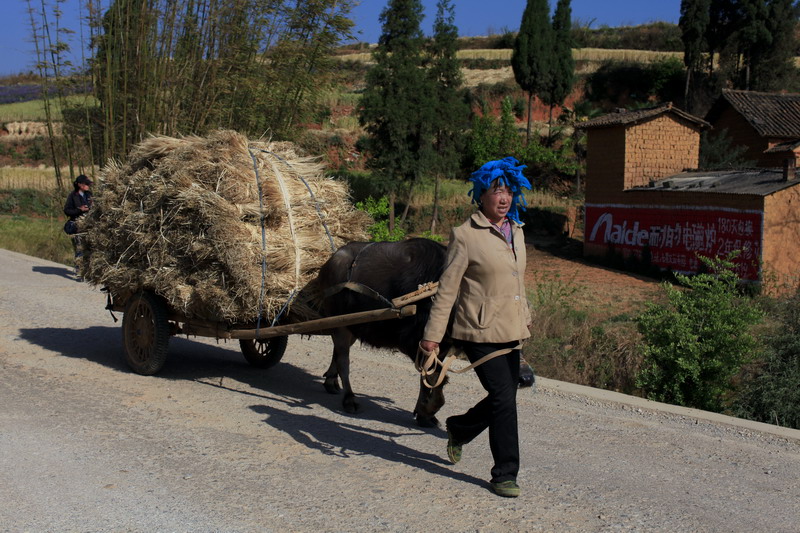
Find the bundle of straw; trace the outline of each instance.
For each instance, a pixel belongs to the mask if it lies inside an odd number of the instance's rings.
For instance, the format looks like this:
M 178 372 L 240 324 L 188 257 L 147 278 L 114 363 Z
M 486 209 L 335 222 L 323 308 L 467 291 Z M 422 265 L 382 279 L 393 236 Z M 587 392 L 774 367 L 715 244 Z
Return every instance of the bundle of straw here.
M 152 137 L 137 145 L 124 163 L 110 162 L 99 174 L 93 208 L 79 226 L 85 247 L 80 271 L 88 282 L 107 287 L 115 296 L 129 295 L 146 288 L 164 297 L 173 308 L 190 318 L 248 324 L 260 318 L 302 320 L 316 317 L 314 310 L 297 296 L 335 249 L 351 240 L 365 240 L 369 216 L 350 205 L 347 184 L 323 177 L 321 166 L 313 160 L 296 156 L 290 143 L 249 142 L 245 137 L 233 131 L 218 131 L 206 137 Z

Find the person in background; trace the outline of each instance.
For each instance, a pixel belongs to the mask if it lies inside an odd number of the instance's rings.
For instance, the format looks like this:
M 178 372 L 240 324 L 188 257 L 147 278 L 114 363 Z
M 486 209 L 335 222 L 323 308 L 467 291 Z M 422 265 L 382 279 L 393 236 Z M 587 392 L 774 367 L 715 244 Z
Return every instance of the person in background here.
M 529 328 L 531 321 L 524 284 L 526 257 L 524 238 L 518 208 L 525 205 L 522 189 L 531 187 L 516 159 L 509 157 L 487 163 L 471 175 L 473 203 L 477 203 L 479 208 L 465 223 L 452 230 L 448 250 L 448 258 L 420 345 L 421 349 L 430 352 L 435 351 L 451 324 L 449 333 L 454 345 L 462 349 L 472 363 L 494 352 L 500 354 L 474 368 L 487 396 L 462 415 L 448 417 L 446 424 L 448 437 L 447 450 L 449 459 L 455 464 L 461 459 L 463 445 L 468 444 L 488 427 L 490 448 L 495 462 L 491 470 L 491 488 L 497 495 L 516 498 L 521 492 L 516 480 L 519 468 L 519 453 L 516 394 L 520 373 L 520 342 L 530 336 Z
M 91 187 L 93 183 L 86 175 L 79 175 L 73 183 L 74 189 L 67 197 L 63 211 L 69 218 L 65 224 L 64 230 L 71 238 L 75 252 L 75 256 L 76 260 L 82 256 L 82 248 L 80 238 L 77 234 L 77 219 L 87 213 L 92 206 L 92 196 Z

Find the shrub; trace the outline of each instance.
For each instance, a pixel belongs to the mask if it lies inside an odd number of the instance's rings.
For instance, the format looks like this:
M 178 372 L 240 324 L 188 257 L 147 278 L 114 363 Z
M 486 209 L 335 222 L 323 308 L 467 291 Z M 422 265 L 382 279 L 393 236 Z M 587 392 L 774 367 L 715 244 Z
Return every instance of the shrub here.
M 643 335 L 645 362 L 636 382 L 650 399 L 718 412 L 722 410 L 726 395 L 732 390 L 731 380 L 753 356 L 758 345 L 749 329 L 762 320 L 762 311 L 738 293 L 737 285 L 739 280 L 730 257 L 726 259 L 699 257 L 711 273 L 702 273 L 691 277 L 679 274 L 674 277 L 686 288 L 678 288 L 669 283 L 663 285 L 668 301 L 664 304 L 648 304 L 646 311 L 637 318 L 638 331 Z
M 663 101 L 681 101 L 683 97 L 685 74 L 682 62 L 676 58 L 668 58 L 647 64 L 609 60 L 604 62 L 598 70 L 587 77 L 587 98 L 592 102 L 605 102 L 614 107 L 649 103 L 654 100 Z
M 385 196 L 377 199 L 370 197 L 362 202 L 356 203 L 356 208 L 366 211 L 375 221 L 374 225 L 369 226 L 368 231 L 372 237 L 372 241 L 399 241 L 405 239 L 405 231 L 396 225 L 391 232 L 388 227 L 389 204 L 388 200 Z
M 731 409 L 732 415 L 763 422 L 800 429 L 800 340 L 800 292 L 791 297 L 780 301 L 772 314 L 776 321 L 774 329 L 762 337 L 765 347 L 763 357 L 752 366 L 746 370 Z
M 596 313 L 575 305 L 581 298 L 583 287 L 576 285 L 573 279 L 565 279 L 558 275 L 538 275 L 528 294 L 532 316 L 531 337 L 525 341 L 523 351 L 525 358 L 541 376 L 589 386 L 619 391 L 630 394 L 634 392 L 636 373 L 642 362 L 638 345 L 639 339 L 633 322 L 625 317 L 602 318 L 606 313 Z

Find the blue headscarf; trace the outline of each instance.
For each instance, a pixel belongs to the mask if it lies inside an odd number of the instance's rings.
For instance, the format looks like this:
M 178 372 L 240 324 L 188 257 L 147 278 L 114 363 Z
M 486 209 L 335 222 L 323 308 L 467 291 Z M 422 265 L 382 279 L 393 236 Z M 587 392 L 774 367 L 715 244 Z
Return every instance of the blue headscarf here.
M 480 204 L 480 196 L 491 187 L 493 182 L 497 179 L 499 185 L 509 187 L 513 196 L 507 217 L 520 225 L 518 208 L 525 210 L 526 205 L 522 189 L 531 189 L 531 184 L 521 171 L 527 166 L 521 165 L 514 157 L 506 157 L 502 159 L 487 162 L 476 171 L 472 173 L 469 179 L 473 184 L 472 190 L 468 193 L 472 198 L 472 203 Z

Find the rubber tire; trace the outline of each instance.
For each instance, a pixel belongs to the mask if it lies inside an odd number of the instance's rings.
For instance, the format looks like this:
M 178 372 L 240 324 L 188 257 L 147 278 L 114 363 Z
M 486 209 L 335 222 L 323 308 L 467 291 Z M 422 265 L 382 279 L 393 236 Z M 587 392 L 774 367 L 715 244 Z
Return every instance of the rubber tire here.
M 163 300 L 151 292 L 145 291 L 131 297 L 126 306 L 122 322 L 123 344 L 127 363 L 134 372 L 143 375 L 154 375 L 164 366 L 167 354 L 171 328 L 168 319 L 168 312 L 167 307 Z
M 239 340 L 242 353 L 249 364 L 256 368 L 267 369 L 272 367 L 279 363 L 285 352 L 288 342 L 288 336 L 280 336 L 262 340 L 244 339 Z

